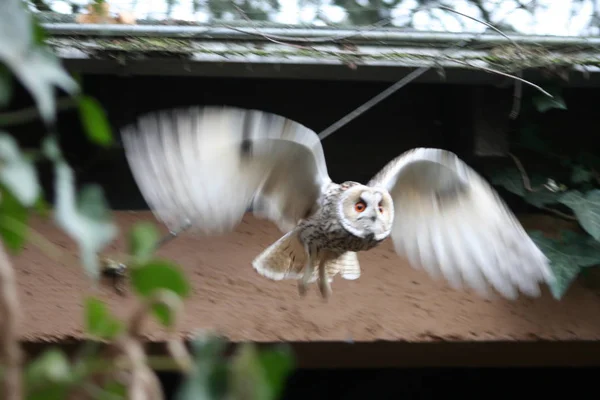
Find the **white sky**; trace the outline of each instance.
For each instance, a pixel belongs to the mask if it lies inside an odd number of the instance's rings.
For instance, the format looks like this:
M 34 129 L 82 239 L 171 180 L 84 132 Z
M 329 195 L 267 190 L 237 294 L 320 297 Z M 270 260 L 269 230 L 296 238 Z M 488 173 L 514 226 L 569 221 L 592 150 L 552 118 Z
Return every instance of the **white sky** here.
M 582 6 L 575 6 L 573 0 L 537 0 L 539 5 L 533 15 L 523 10 L 519 10 L 514 0 L 484 0 L 496 23 L 500 21 L 513 25 L 517 31 L 526 34 L 571 36 L 597 34 L 599 32 L 586 32 L 585 28 L 589 22 L 592 14 L 592 2 L 600 0 L 585 0 Z M 462 31 L 479 32 L 487 28 L 481 24 L 463 17 L 439 9 L 419 12 L 415 14 L 413 21 L 416 29 L 425 30 L 458 32 Z M 167 9 L 166 0 L 108 0 L 113 11 L 126 11 L 133 12 L 137 18 L 149 17 L 164 18 Z M 299 6 L 299 0 L 280 0 L 281 10 L 272 17 L 274 21 L 288 24 L 309 23 L 314 20 L 317 11 L 315 6 Z M 192 0 L 178 0 L 178 4 L 174 7 L 172 18 L 192 21 L 206 22 L 207 16 L 203 13 L 192 14 Z M 406 22 L 409 11 L 415 8 L 417 3 L 415 0 L 404 0 L 392 13 L 395 23 Z M 476 18 L 480 17 L 478 9 L 464 0 L 454 0 L 445 2 L 451 4 L 456 10 Z M 321 11 L 333 22 L 341 22 L 346 14 L 341 7 L 324 5 Z M 56 0 L 52 4 L 56 12 L 71 12 L 66 1 Z M 89 0 L 70 0 L 75 3 L 87 4 Z M 331 4 L 332 0 L 323 0 L 322 4 Z M 368 0 L 361 0 L 360 4 L 368 4 Z M 315 22 L 315 24 L 324 25 L 324 23 Z M 133 11 L 132 4 L 137 4 Z

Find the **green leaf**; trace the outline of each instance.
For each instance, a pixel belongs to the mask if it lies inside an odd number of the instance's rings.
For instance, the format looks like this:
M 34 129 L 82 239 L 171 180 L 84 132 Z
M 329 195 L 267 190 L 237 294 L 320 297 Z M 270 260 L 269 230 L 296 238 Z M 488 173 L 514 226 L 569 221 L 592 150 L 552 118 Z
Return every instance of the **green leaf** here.
M 83 215 L 95 221 L 103 221 L 110 220 L 110 214 L 108 202 L 106 200 L 102 188 L 96 184 L 89 184 L 82 187 L 78 196 L 78 209 L 81 215 Z
M 33 162 L 23 156 L 15 139 L 10 135 L 0 131 L 0 182 L 8 188 L 22 204 L 28 207 L 34 204 L 40 194 L 40 187 L 36 170 Z
M 274 399 L 279 397 L 283 391 L 287 380 L 294 367 L 294 358 L 290 347 L 285 345 L 270 349 L 261 351 L 258 355 L 259 361 L 265 373 L 267 383 L 270 387 Z
M 572 209 L 582 227 L 596 240 L 600 240 L 600 189 L 595 189 L 584 194 L 575 190 L 566 192 L 559 198 L 559 202 Z
M 46 30 L 42 26 L 38 17 L 39 16 L 34 13 L 31 14 L 32 22 L 33 38 L 33 42 L 37 45 L 43 45 L 48 37 Z
M 556 279 L 550 286 L 551 292 L 556 299 L 561 299 L 566 291 L 583 267 L 593 266 L 600 263 L 600 245 L 589 237 L 568 231 L 562 231 L 560 239 L 556 240 L 547 237 L 540 231 L 532 231 L 528 234 L 549 260 Z
M 85 304 L 85 311 L 86 331 L 90 334 L 105 339 L 112 339 L 123 331 L 124 327 L 123 323 L 113 316 L 109 311 L 105 304 L 99 299 L 92 297 L 87 297 Z
M 55 348 L 50 348 L 37 358 L 28 364 L 25 371 L 24 381 L 24 385 L 27 391 L 26 400 L 61 400 L 65 399 L 73 381 L 73 371 L 66 355 L 62 350 Z
M 54 135 L 48 135 L 43 139 L 41 147 L 42 148 L 42 152 L 50 161 L 56 162 L 63 161 L 62 153 L 57 139 Z
M 525 189 L 523 185 L 523 180 L 521 175 L 517 168 L 513 167 L 505 167 L 503 168 L 498 168 L 494 170 L 489 173 L 490 181 L 493 184 L 504 188 L 510 192 L 519 196 L 524 197 L 525 193 Z
M 32 13 L 28 11 L 21 0 L 2 0 L 0 4 L 0 26 L 2 30 L 0 37 L 0 61 L 6 65 L 32 96 L 44 121 L 48 123 L 54 122 L 56 118 L 56 102 L 54 90 L 56 86 L 68 93 L 73 94 L 79 92 L 79 87 L 62 66 L 60 61 L 48 46 L 40 44 L 40 30 L 33 25 Z
M 190 287 L 181 269 L 175 264 L 169 261 L 156 259 L 137 265 L 130 270 L 131 282 L 138 294 L 147 297 L 157 290 L 162 289 L 170 290 L 181 297 L 187 297 L 190 291 Z M 167 307 L 161 304 L 154 306 L 153 311 L 158 320 L 164 325 L 168 326 L 172 324 L 172 317 Z
M 231 382 L 230 393 L 233 398 L 243 398 L 255 400 L 263 399 L 268 400 L 276 400 L 280 395 L 285 383 L 285 381 L 292 368 L 293 363 L 290 352 L 279 350 L 270 350 L 259 352 L 253 343 L 247 343 L 238 347 L 238 350 L 233 358 L 231 369 L 230 382 Z
M 57 224 L 78 244 L 83 265 L 88 275 L 97 280 L 100 276 L 99 263 L 96 254 L 115 237 L 118 231 L 116 226 L 113 222 L 107 209 L 107 205 L 101 190 L 97 185 L 86 186 L 82 191 L 76 203 L 73 172 L 66 162 L 58 160 L 55 164 L 55 190 L 56 196 L 54 217 Z
M 105 147 L 111 145 L 113 142 L 113 136 L 112 131 L 104 110 L 100 103 L 94 98 L 87 96 L 80 96 L 78 104 L 80 115 L 85 132 L 90 140 L 95 143 Z
M 123 399 L 123 400 L 127 399 L 127 389 L 124 383 L 114 380 L 104 385 L 102 388 L 98 388 L 102 391 L 97 394 L 96 400 L 110 400 Z
M 192 370 L 179 387 L 175 397 L 176 400 L 221 400 L 227 397 L 227 366 L 224 360 L 224 355 L 226 344 L 222 337 L 214 335 L 206 334 L 204 335 L 197 335 L 192 342 L 192 352 L 195 362 Z
M 72 370 L 67 357 L 60 349 L 55 348 L 51 348 L 42 354 L 36 359 L 30 362 L 27 367 L 25 373 L 25 382 L 28 389 L 44 386 L 50 384 L 65 384 L 70 382 L 72 378 Z
M 560 94 L 556 93 L 550 93 L 555 97 L 551 98 L 542 94 L 537 95 L 533 97 L 533 103 L 538 112 L 543 113 L 551 109 L 555 109 L 566 110 L 567 108 L 566 104 L 563 98 Z
M 43 194 L 41 194 L 38 198 L 34 205 L 34 208 L 38 214 L 44 218 L 47 218 L 50 214 L 50 206 L 43 196 Z
M 571 177 L 571 181 L 575 183 L 583 183 L 591 181 L 593 177 L 593 176 L 592 172 L 588 169 L 580 165 L 574 165 L 572 169 Z
M 155 249 L 155 247 L 160 237 L 157 228 L 151 222 L 140 222 L 135 224 L 129 233 L 129 252 L 134 257 L 137 262 L 142 263 L 148 260 L 152 255 Z
M 15 253 L 20 251 L 27 238 L 28 228 L 27 224 L 29 215 L 27 210 L 10 191 L 6 188 L 0 185 L 0 234 L 7 248 Z

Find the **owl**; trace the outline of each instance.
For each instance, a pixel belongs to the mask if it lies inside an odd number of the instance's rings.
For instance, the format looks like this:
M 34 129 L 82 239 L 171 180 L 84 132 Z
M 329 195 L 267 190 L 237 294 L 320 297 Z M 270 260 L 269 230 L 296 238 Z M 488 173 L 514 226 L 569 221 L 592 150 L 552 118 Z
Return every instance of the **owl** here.
M 126 157 L 136 183 L 154 215 L 171 230 L 176 230 L 186 223 L 196 235 L 220 235 L 234 230 L 246 212 L 273 222 L 284 234 L 252 261 L 253 268 L 261 275 L 272 280 L 296 279 L 300 295 L 306 294 L 309 283 L 318 282 L 319 293 L 325 300 L 332 295 L 331 283 L 336 275 L 353 281 L 362 275 L 357 253 L 374 249 L 390 236 L 396 253 L 407 260 L 413 268 L 425 270 L 432 278 L 442 277 L 455 290 L 471 290 L 487 299 L 495 292 L 508 299 L 515 299 L 522 293 L 533 298 L 540 296 L 540 284 L 549 284 L 555 279 L 549 267 L 549 261 L 531 239 L 492 187 L 478 174 L 452 152 L 433 148 L 417 148 L 404 152 L 390 161 L 366 184 L 351 181 L 336 183 L 330 179 L 320 139 L 314 131 L 293 120 L 268 112 L 230 107 L 207 106 L 171 109 L 145 114 L 121 130 Z

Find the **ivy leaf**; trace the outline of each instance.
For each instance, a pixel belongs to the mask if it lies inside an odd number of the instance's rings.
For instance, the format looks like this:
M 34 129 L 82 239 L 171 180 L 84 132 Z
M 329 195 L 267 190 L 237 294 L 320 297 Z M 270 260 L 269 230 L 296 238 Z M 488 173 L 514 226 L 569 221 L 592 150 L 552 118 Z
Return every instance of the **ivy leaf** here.
M 195 361 L 193 369 L 180 386 L 175 397 L 176 400 L 220 400 L 226 398 L 227 390 L 227 366 L 224 361 L 223 357 L 226 343 L 222 338 L 211 334 L 197 335 L 192 342 L 192 353 Z
M 562 231 L 561 236 L 559 240 L 554 240 L 543 235 L 542 231 L 532 231 L 528 234 L 550 261 L 550 265 L 552 269 L 556 279 L 550 286 L 551 291 L 555 299 L 561 299 L 564 294 L 573 281 L 577 276 L 582 268 L 596 265 L 600 263 L 600 245 L 589 237 L 568 231 Z
M 56 210 L 54 218 L 59 226 L 74 240 L 78 243 L 83 264 L 86 271 L 92 278 L 98 279 L 100 274 L 97 253 L 117 235 L 117 229 L 110 216 L 101 188 L 95 185 L 90 185 L 83 188 L 76 203 L 73 172 L 66 162 L 60 160 L 55 162 L 55 176 Z
M 564 193 L 560 192 L 554 192 L 549 190 L 542 188 L 533 192 L 527 192 L 525 196 L 525 201 L 534 206 L 540 208 L 542 208 L 550 204 L 557 203 L 560 197 Z
M 248 343 L 239 347 L 233 359 L 231 368 L 230 379 L 231 384 L 230 388 L 232 397 L 237 398 L 276 400 L 280 395 L 285 383 L 285 381 L 293 366 L 291 355 L 287 351 L 279 350 L 270 350 L 259 352 L 256 348 L 254 344 Z
M 152 255 L 159 239 L 159 233 L 156 227 L 151 222 L 139 222 L 141 223 L 136 223 L 129 233 L 129 252 L 134 257 L 137 262 L 142 263 L 148 260 Z
M 24 243 L 27 237 L 28 229 L 27 221 L 29 216 L 27 210 L 10 191 L 6 188 L 0 185 L 0 234 L 7 248 L 15 253 L 21 250 Z
M 0 182 L 7 187 L 20 202 L 27 207 L 32 206 L 36 201 L 40 195 L 40 187 L 36 170 L 33 162 L 22 154 L 16 141 L 12 136 L 0 131 Z
M 85 132 L 90 140 L 95 143 L 105 147 L 111 145 L 113 142 L 113 138 L 112 131 L 104 110 L 100 103 L 94 98 L 87 96 L 80 96 L 78 103 L 78 105 L 80 116 Z
M 557 203 L 560 197 L 564 193 L 550 191 L 542 186 L 547 183 L 547 178 L 537 174 L 530 175 L 530 184 L 536 191 L 529 191 L 524 188 L 523 177 L 520 172 L 516 167 L 506 167 L 493 170 L 490 174 L 490 182 L 495 185 L 500 186 L 512 193 L 522 197 L 528 203 L 536 207 L 541 208 L 549 204 Z
M 571 181 L 575 183 L 585 183 L 591 181 L 591 180 L 593 176 L 592 172 L 588 169 L 580 165 L 574 165 L 572 169 L 571 177 Z
M 519 196 L 524 197 L 525 195 L 525 189 L 523 185 L 523 180 L 521 175 L 517 168 L 511 167 L 507 167 L 505 168 L 499 168 L 494 170 L 489 173 L 490 181 L 492 184 L 503 187 L 510 192 Z
M 538 112 L 543 113 L 551 109 L 555 109 L 566 110 L 567 108 L 566 104 L 563 98 L 560 94 L 556 93 L 550 93 L 555 97 L 551 98 L 542 94 L 535 95 L 532 100 L 534 105 Z
M 111 314 L 105 304 L 97 298 L 91 297 L 87 297 L 85 304 L 85 311 L 86 331 L 90 334 L 105 339 L 112 339 L 124 329 L 123 323 L 113 316 Z
M 0 60 L 6 64 L 29 92 L 34 99 L 42 117 L 45 122 L 55 122 L 56 110 L 54 88 L 58 87 L 71 94 L 75 94 L 79 89 L 78 85 L 63 68 L 59 60 L 50 50 L 47 46 L 39 43 L 38 32 L 34 27 L 31 13 L 26 8 L 23 2 L 19 0 L 2 0 L 0 4 Z
M 572 209 L 582 227 L 596 240 L 600 240 L 600 189 L 594 189 L 584 194 L 576 190 L 566 192 L 559 198 L 559 202 Z
M 149 296 L 158 289 L 164 289 L 169 290 L 181 297 L 187 297 L 190 291 L 190 287 L 182 271 L 176 264 L 165 260 L 155 259 L 142 264 L 137 265 L 130 270 L 131 282 L 137 293 L 145 297 Z M 159 304 L 154 307 L 153 311 L 158 320 L 164 325 L 168 326 L 172 324 L 172 317 L 167 307 L 161 304 Z

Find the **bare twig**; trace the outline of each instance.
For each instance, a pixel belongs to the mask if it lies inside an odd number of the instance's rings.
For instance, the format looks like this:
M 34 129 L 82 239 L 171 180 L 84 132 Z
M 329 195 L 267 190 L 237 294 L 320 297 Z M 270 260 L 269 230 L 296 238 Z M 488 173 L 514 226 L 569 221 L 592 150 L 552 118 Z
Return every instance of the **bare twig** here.
M 340 119 L 319 134 L 319 138 L 323 140 L 330 135 L 380 102 L 424 73 L 428 71 L 432 67 L 421 67 L 409 74 L 382 92 Z M 540 87 L 522 78 L 490 68 L 481 66 L 476 66 L 464 61 L 459 60 L 446 56 L 447 60 L 466 65 L 475 69 L 480 69 L 490 73 L 501 75 L 512 79 L 516 81 L 518 85 L 525 83 L 535 88 L 553 99 L 552 95 Z M 456 11 L 448 7 L 442 6 L 438 6 L 440 8 L 451 11 L 469 18 L 488 26 L 501 34 L 515 44 L 515 46 L 519 47 L 513 40 L 496 28 L 485 22 Z M 464 41 L 454 46 L 447 48 L 446 51 L 451 51 L 464 46 L 468 41 Z M 518 106 L 513 106 L 513 112 L 516 108 L 518 111 Z M 519 87 L 519 95 L 521 89 Z
M 522 48 L 512 39 L 507 35 L 497 28 L 491 24 L 489 23 L 463 13 L 446 6 L 440 5 L 441 6 L 437 6 L 437 8 L 443 9 L 460 15 L 467 18 L 484 25 L 493 30 L 505 38 L 513 43 L 515 47 L 516 47 L 520 49 Z
M 0 361 L 3 365 L 4 369 L 2 387 L 2 399 L 9 400 L 22 400 L 22 353 L 18 341 L 17 327 L 19 322 L 20 313 L 16 282 L 13 269 L 10 261 L 2 243 L 0 241 Z
M 522 180 L 524 189 L 530 192 L 538 192 L 545 189 L 547 190 L 544 185 L 537 188 L 533 188 L 529 177 L 523 165 L 519 159 L 512 153 L 507 153 L 513 160 L 521 175 Z M 567 214 L 555 209 L 548 207 L 544 206 L 540 208 L 552 213 L 562 218 L 570 220 L 577 221 L 577 217 Z
M 545 206 L 541 208 L 552 213 L 560 217 L 565 219 L 574 221 L 578 221 L 578 218 L 572 215 L 567 214 L 555 209 L 548 207 Z
M 390 23 L 391 19 L 384 19 L 374 24 L 357 28 L 354 32 L 343 35 L 331 36 L 320 38 L 305 38 L 289 37 L 278 35 L 269 35 L 258 32 L 260 31 L 253 32 L 230 25 L 224 25 L 229 29 L 250 35 L 260 36 L 264 38 L 288 42 L 285 44 L 290 44 L 290 42 L 315 44 L 322 43 L 336 42 L 352 38 L 360 35 L 361 34 L 386 25 Z M 248 18 L 246 13 L 242 9 L 237 6 L 235 6 L 240 15 L 249 22 L 253 21 Z
M 165 290 L 158 290 L 151 296 L 143 301 L 134 312 L 129 322 L 127 330 L 114 342 L 114 346 L 125 356 L 130 372 L 128 387 L 129 398 L 137 400 L 147 399 L 162 400 L 163 396 L 158 379 L 150 367 L 142 345 L 142 330 L 144 322 L 154 305 L 162 304 L 168 307 L 172 313 L 173 323 L 170 327 L 170 332 L 174 337 L 176 325 L 182 310 L 181 300 L 172 292 Z M 168 341 L 167 348 L 170 354 L 181 370 L 186 371 L 193 365 L 192 358 L 183 344 L 178 339 L 173 337 Z
M 383 100 L 421 75 L 428 71 L 432 67 L 420 67 L 404 77 L 400 80 L 382 92 L 366 102 L 327 128 L 319 134 L 320 140 L 323 140 L 334 132 Z
M 509 117 L 513 120 L 517 118 L 520 112 L 521 107 L 522 93 L 522 86 L 523 88 L 522 82 L 516 80 L 513 93 L 513 103 Z M 521 77 L 521 71 L 517 72 L 517 76 Z
M 509 152 L 508 154 L 513 160 L 520 173 L 522 178 L 523 186 L 527 191 L 532 192 L 538 192 L 544 189 L 544 187 L 542 186 L 538 188 L 532 188 L 530 179 L 523 165 L 519 159 L 513 154 Z
M 553 98 L 553 96 L 539 86 L 535 84 L 517 76 L 506 73 L 490 68 L 481 66 L 477 66 L 465 61 L 461 60 L 454 59 L 449 57 L 446 57 L 447 60 L 461 64 L 469 66 L 476 69 L 480 69 L 487 72 L 496 74 L 504 76 L 526 84 L 536 89 L 548 97 Z
M 0 113 L 0 126 L 3 127 L 18 125 L 26 123 L 40 118 L 40 114 L 37 107 L 35 106 L 15 111 Z M 57 111 L 64 111 L 76 107 L 77 105 L 76 99 L 69 97 L 57 100 L 56 107 Z

